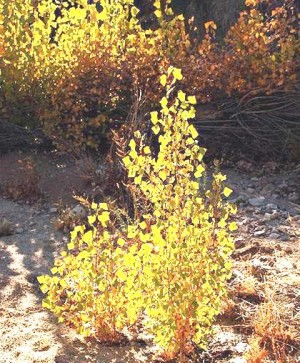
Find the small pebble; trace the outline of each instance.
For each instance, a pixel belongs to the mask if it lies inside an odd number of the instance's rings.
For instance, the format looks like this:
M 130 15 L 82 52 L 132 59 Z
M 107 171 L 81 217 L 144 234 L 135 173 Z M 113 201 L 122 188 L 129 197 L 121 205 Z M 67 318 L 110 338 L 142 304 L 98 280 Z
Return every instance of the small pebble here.
M 279 239 L 280 235 L 279 233 L 272 233 L 268 236 L 272 239 Z
M 299 196 L 298 193 L 294 192 L 288 195 L 288 200 L 291 202 L 295 203 L 299 200 Z
M 238 343 L 235 347 L 235 350 L 239 353 L 243 353 L 249 349 L 249 345 L 248 344 L 244 342 L 242 342 Z
M 271 221 L 272 215 L 273 214 L 267 213 L 266 212 L 263 218 L 263 222 L 266 222 Z
M 228 362 L 231 363 L 247 363 L 247 360 L 245 358 L 237 357 L 232 359 Z
M 256 207 L 262 206 L 263 205 L 265 201 L 265 197 L 261 196 L 253 198 L 251 198 L 249 200 L 250 205 Z
M 270 203 L 266 205 L 266 209 L 272 211 L 273 210 L 277 210 L 278 208 L 278 206 L 276 204 Z
M 270 220 L 275 220 L 279 218 L 280 218 L 280 212 L 276 211 L 273 211 L 273 212 L 270 217 L 272 219 Z
M 264 228 L 263 230 L 259 230 L 254 232 L 254 236 L 259 237 L 264 236 L 266 234 L 266 230 Z

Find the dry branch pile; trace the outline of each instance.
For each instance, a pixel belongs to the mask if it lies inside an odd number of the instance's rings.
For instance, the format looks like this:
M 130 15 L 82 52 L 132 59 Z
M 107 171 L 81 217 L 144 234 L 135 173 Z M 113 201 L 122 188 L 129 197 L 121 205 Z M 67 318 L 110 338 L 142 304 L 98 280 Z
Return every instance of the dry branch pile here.
M 240 140 L 245 138 L 249 140 L 249 147 L 251 143 L 250 140 L 255 140 L 255 144 L 263 151 L 272 151 L 278 153 L 288 152 L 293 159 L 299 157 L 300 151 L 300 87 L 298 86 L 294 91 L 279 91 L 271 95 L 260 95 L 251 91 L 240 99 L 230 99 L 214 105 L 213 110 L 210 104 L 208 113 L 200 110 L 198 119 L 196 123 L 200 130 L 211 135 L 217 134 L 223 137 L 233 137 Z
M 50 142 L 45 136 L 41 130 L 30 130 L 26 128 L 5 120 L 0 120 L 0 154 L 8 152 L 8 151 L 23 148 L 47 147 L 50 146 Z

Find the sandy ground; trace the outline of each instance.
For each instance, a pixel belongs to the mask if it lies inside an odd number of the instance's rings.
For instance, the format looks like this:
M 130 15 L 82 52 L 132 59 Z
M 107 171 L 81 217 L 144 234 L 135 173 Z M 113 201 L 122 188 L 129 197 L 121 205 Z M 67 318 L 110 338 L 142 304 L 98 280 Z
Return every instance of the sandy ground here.
M 42 296 L 38 289 L 37 276 L 48 271 L 53 259 L 54 251 L 58 249 L 63 240 L 63 235 L 55 231 L 49 221 L 49 215 L 39 212 L 33 207 L 18 204 L 0 198 L 0 219 L 4 216 L 15 224 L 20 233 L 5 237 L 0 237 L 0 363 L 67 363 L 72 362 L 76 363 L 91 362 L 137 362 L 145 360 L 138 347 L 108 347 L 92 342 L 86 343 L 72 331 L 68 331 L 63 325 L 58 325 L 55 318 L 40 306 Z
M 61 198 L 66 202 L 72 200 L 72 193 L 85 188 L 72 169 L 57 162 L 50 162 L 40 159 L 39 164 L 42 177 L 41 181 L 43 192 L 54 199 L 47 198 L 47 203 L 29 205 L 19 203 L 0 197 L 0 221 L 5 218 L 13 225 L 15 230 L 12 235 L 0 237 L 0 363 L 114 363 L 130 363 L 150 361 L 151 348 L 136 342 L 126 346 L 106 346 L 92 340 L 86 341 L 65 326 L 57 323 L 56 318 L 41 306 L 42 295 L 38 287 L 37 276 L 48 272 L 57 253 L 67 243 L 68 235 L 56 231 L 51 221 L 53 217 L 51 210 Z M 240 211 L 238 216 L 239 232 L 236 238 L 235 267 L 233 283 L 243 278 L 244 272 L 250 269 L 258 281 L 271 281 L 279 292 L 284 294 L 293 310 L 293 319 L 300 319 L 300 216 L 299 201 L 295 196 L 299 195 L 299 174 L 288 172 L 279 176 L 271 176 L 265 171 L 266 176 L 254 177 L 250 175 L 232 170 L 227 170 L 229 186 L 236 191 L 233 196 L 240 204 Z M 211 343 L 209 352 L 197 363 L 245 363 L 243 357 L 248 338 L 241 329 L 234 328 L 239 324 L 231 320 L 227 325 L 223 322 L 215 327 L 219 332 Z M 20 155 L 0 157 L 0 182 L 8 178 L 8 173 Z M 249 205 L 249 200 L 261 196 L 265 198 L 263 205 L 257 207 Z M 300 355 L 296 346 L 288 362 L 300 362 Z M 246 295 L 238 298 L 240 306 L 252 304 Z M 267 207 L 268 203 L 276 203 L 277 207 Z

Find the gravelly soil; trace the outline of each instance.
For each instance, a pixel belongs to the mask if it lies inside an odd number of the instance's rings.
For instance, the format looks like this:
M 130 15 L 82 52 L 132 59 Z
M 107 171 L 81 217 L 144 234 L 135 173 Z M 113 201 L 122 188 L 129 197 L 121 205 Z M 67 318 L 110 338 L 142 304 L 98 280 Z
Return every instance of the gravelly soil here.
M 56 231 L 51 221 L 53 214 L 51 210 L 58 198 L 48 199 L 46 204 L 29 206 L 8 200 L 0 197 L 0 221 L 6 219 L 15 227 L 13 235 L 0 237 L 0 363 L 73 363 L 144 362 L 149 361 L 151 347 L 146 347 L 137 343 L 127 346 L 105 346 L 93 341 L 85 341 L 63 325 L 57 324 L 56 319 L 41 306 L 42 295 L 38 287 L 37 276 L 48 271 L 56 254 L 66 243 L 68 236 Z M 239 213 L 238 217 L 239 231 L 236 237 L 236 251 L 234 255 L 234 271 L 233 284 L 244 278 L 245 271 L 250 269 L 257 281 L 271 281 L 278 293 L 284 294 L 292 308 L 295 319 L 300 319 L 300 230 L 299 187 L 299 172 L 269 173 L 265 169 L 262 174 L 228 169 L 228 183 L 235 191 L 233 198 L 239 205 Z M 214 362 L 245 363 L 243 355 L 247 348 L 248 336 L 241 329 L 235 329 L 236 321 L 224 324 L 224 320 L 216 325 L 217 334 L 210 344 L 209 352 L 196 362 L 210 363 Z M 74 178 L 74 172 L 65 168 L 51 166 L 49 175 L 45 174 L 49 184 L 43 181 L 49 193 L 57 191 L 60 184 L 66 184 L 66 180 Z M 0 183 L 5 177 L 10 165 L 8 157 L 2 165 L 0 159 Z M 287 362 L 300 362 L 300 356 L 295 347 Z M 254 206 L 260 196 L 264 198 L 262 205 Z M 250 304 L 246 297 L 241 296 L 241 304 Z M 70 193 L 65 200 L 69 200 L 73 190 L 63 192 Z
M 145 360 L 138 347 L 111 347 L 101 346 L 95 342 L 86 343 L 72 331 L 68 331 L 65 327 L 57 324 L 55 318 L 40 306 L 42 296 L 39 291 L 36 277 L 41 274 L 47 272 L 53 259 L 53 253 L 63 244 L 63 235 L 55 231 L 49 220 L 49 215 L 26 205 L 20 205 L 4 199 L 0 199 L 0 220 L 4 217 L 22 229 L 21 233 L 5 237 L 0 237 L 0 353 L 0 363 L 37 363 L 104 362 L 136 362 Z

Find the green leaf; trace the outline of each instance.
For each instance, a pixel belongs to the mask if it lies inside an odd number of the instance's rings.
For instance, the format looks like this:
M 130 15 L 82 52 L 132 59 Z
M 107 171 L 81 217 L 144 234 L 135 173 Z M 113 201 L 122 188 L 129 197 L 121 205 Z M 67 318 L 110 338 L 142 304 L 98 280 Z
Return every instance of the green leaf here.
M 100 203 L 100 205 L 99 205 L 102 210 L 106 210 L 107 212 L 108 208 L 108 207 L 107 203 Z
M 178 97 L 181 102 L 185 102 L 186 96 L 186 94 L 182 91 L 180 90 L 178 93 Z
M 96 216 L 94 215 L 90 216 L 88 216 L 88 222 L 91 226 L 94 222 L 95 224 L 96 218 Z
M 123 163 L 125 166 L 126 167 L 127 167 L 131 164 L 131 160 L 129 156 L 127 156 L 122 159 Z
M 166 75 L 162 75 L 160 78 L 160 82 L 163 87 L 165 87 L 167 82 L 167 76 Z
M 196 139 L 198 136 L 199 135 L 197 131 L 193 125 L 190 125 L 188 128 L 188 130 L 190 134 L 192 137 L 192 138 Z
M 91 230 L 87 232 L 83 235 L 82 239 L 83 241 L 84 242 L 88 244 L 90 244 L 92 242 L 93 238 L 93 233 Z M 96 217 L 95 218 L 96 220 Z
M 230 188 L 226 187 L 225 187 L 223 191 L 223 195 L 224 193 L 225 197 L 229 197 L 232 193 L 232 190 Z
M 118 238 L 117 243 L 120 247 L 123 247 L 125 243 L 125 240 L 121 238 Z
M 160 10 L 155 10 L 154 13 L 155 15 L 159 20 L 162 16 L 162 11 Z
M 74 242 L 71 242 L 67 244 L 68 251 L 69 250 L 73 250 L 75 247 Z
M 37 281 L 41 284 L 45 283 L 46 281 L 45 275 L 42 275 L 37 277 Z
M 203 174 L 203 173 L 205 170 L 205 168 L 200 164 L 197 168 L 195 174 L 194 174 L 196 178 L 200 178 Z
M 176 80 L 180 80 L 179 81 L 183 79 L 182 73 L 181 70 L 182 69 L 174 68 L 173 74 Z
M 235 223 L 237 222 L 231 222 L 229 225 L 229 229 L 232 233 L 232 231 L 236 231 L 238 228 L 237 224 Z
M 167 107 L 168 103 L 168 101 L 166 97 L 163 97 L 160 102 L 161 105 L 163 109 Z
M 193 105 L 197 104 L 197 101 L 195 96 L 188 96 L 188 102 Z
M 157 125 L 156 125 L 152 127 L 152 130 L 155 135 L 157 135 L 159 133 L 160 129 L 161 128 Z

